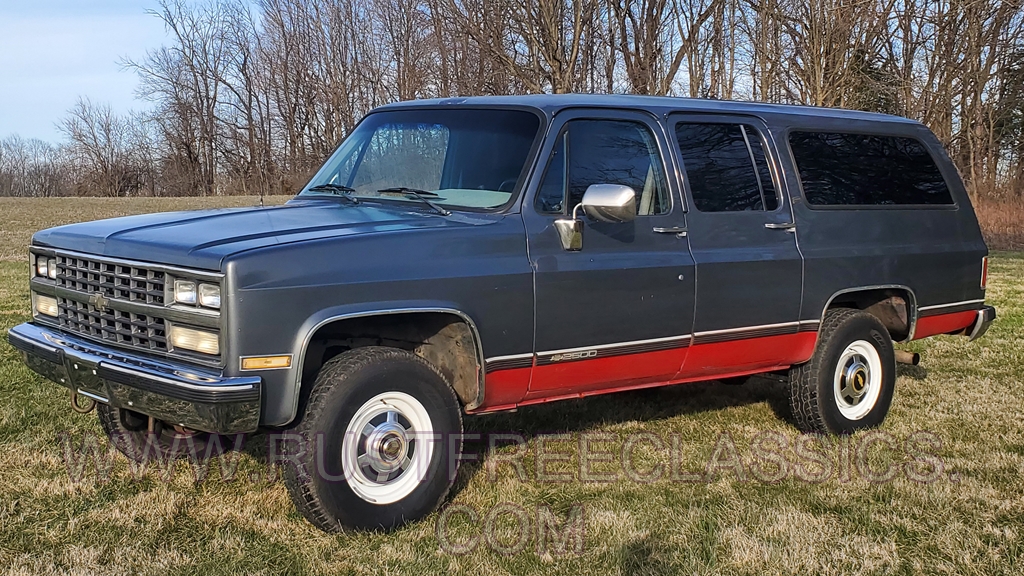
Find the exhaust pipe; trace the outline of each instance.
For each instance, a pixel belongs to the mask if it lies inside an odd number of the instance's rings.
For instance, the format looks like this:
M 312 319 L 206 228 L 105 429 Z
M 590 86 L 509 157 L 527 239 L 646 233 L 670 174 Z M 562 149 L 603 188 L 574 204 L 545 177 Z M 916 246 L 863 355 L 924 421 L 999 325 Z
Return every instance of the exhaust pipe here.
M 911 352 L 900 350 L 894 350 L 896 362 L 917 366 L 920 362 L 920 354 L 915 352 Z

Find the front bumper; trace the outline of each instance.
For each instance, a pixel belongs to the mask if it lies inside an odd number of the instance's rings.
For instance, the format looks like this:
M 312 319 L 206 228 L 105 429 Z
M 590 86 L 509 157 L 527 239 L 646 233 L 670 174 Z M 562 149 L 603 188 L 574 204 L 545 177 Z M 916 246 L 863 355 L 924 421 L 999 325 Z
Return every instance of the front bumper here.
M 8 334 L 8 342 L 21 352 L 27 365 L 39 374 L 77 393 L 112 406 L 131 410 L 174 424 L 202 431 L 227 434 L 255 431 L 259 423 L 263 380 L 259 377 L 222 377 L 190 366 L 165 362 L 112 349 L 35 324 L 25 323 L 12 328 Z
M 969 340 L 972 341 L 982 336 L 987 330 L 996 317 L 996 311 L 994 307 L 986 305 L 981 308 L 978 312 L 975 321 L 965 330 L 965 334 L 969 336 Z

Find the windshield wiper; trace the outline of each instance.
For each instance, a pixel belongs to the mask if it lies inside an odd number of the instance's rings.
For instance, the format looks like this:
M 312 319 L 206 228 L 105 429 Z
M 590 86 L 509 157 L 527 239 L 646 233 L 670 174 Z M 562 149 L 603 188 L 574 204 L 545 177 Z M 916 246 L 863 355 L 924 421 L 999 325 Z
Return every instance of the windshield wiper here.
M 400 194 L 410 196 L 422 202 L 442 216 L 450 216 L 451 212 L 443 208 L 426 197 L 440 197 L 438 194 L 424 190 L 405 187 L 392 187 L 378 190 L 377 192 L 381 194 Z
M 326 183 L 310 187 L 306 191 L 317 192 L 327 192 L 344 198 L 350 201 L 354 204 L 358 204 L 361 202 L 352 194 L 356 191 L 350 187 L 333 183 Z

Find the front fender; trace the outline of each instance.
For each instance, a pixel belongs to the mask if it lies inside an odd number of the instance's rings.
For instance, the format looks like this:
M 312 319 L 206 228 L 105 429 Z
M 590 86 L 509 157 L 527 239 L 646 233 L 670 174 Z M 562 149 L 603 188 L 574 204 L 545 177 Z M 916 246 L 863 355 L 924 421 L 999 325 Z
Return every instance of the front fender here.
M 399 314 L 432 313 L 442 313 L 456 315 L 469 326 L 473 336 L 477 366 L 477 379 L 478 391 L 477 398 L 466 406 L 467 411 L 473 409 L 482 403 L 484 396 L 484 359 L 483 344 L 477 324 L 472 317 L 453 302 L 425 300 L 404 300 L 398 301 L 333 306 L 320 311 L 306 319 L 299 329 L 293 346 L 294 372 L 289 393 L 291 410 L 288 422 L 293 421 L 297 414 L 302 380 L 302 367 L 306 360 L 305 355 L 312 338 L 320 328 L 334 322 L 349 319 Z

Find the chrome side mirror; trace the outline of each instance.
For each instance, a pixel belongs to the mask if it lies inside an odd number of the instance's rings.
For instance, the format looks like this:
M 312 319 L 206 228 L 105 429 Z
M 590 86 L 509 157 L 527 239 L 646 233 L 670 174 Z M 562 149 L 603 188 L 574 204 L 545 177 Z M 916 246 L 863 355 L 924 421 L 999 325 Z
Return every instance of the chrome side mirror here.
M 579 251 L 582 249 L 583 233 L 583 221 L 577 218 L 577 210 L 583 205 L 579 204 L 573 210 L 571 218 L 567 219 L 563 218 L 554 221 L 554 226 L 558 234 L 563 249 L 567 251 Z
M 634 220 L 636 216 L 636 193 L 630 186 L 611 184 L 595 184 L 588 187 L 583 197 L 581 205 L 588 216 L 598 221 L 616 223 L 628 222 Z
M 555 220 L 554 225 L 558 233 L 563 249 L 569 251 L 578 251 L 582 249 L 583 233 L 583 221 L 577 217 L 577 213 L 580 208 L 590 217 L 598 221 L 614 223 L 628 222 L 633 220 L 636 216 L 636 193 L 631 187 L 622 185 L 608 184 L 595 184 L 588 187 L 583 197 L 582 202 L 573 208 L 571 218 Z

